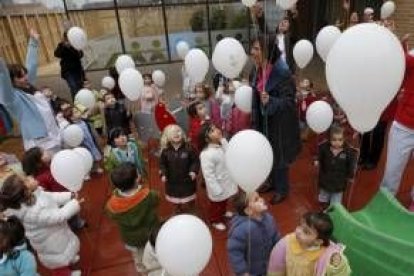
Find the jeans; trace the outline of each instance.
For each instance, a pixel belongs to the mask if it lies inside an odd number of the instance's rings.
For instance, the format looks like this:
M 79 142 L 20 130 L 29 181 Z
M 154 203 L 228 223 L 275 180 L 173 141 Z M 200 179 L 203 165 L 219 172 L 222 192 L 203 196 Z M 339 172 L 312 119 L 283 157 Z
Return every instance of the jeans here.
M 73 101 L 75 97 L 75 96 L 79 90 L 83 88 L 83 83 L 84 79 L 82 73 L 80 73 L 68 72 L 64 74 L 62 78 L 65 79 L 69 87 L 71 94 Z

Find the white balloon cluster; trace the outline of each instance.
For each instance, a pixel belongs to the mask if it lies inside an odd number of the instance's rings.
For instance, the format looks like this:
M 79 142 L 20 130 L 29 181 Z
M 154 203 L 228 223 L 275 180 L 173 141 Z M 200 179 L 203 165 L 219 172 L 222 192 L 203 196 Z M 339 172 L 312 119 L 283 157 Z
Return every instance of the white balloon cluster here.
M 72 124 L 68 126 L 63 130 L 63 140 L 65 144 L 66 145 L 73 148 L 79 146 L 82 142 L 84 138 L 83 132 L 81 128 L 77 125 L 76 124 Z
M 399 40 L 391 31 L 386 28 L 374 23 L 363 23 L 352 27 L 346 30 L 335 43 L 330 51 L 326 63 L 326 76 L 328 85 L 333 96 L 337 102 L 346 113 L 352 127 L 356 130 L 362 133 L 369 131 L 375 127 L 381 114 L 386 107 L 395 96 L 400 88 L 404 76 L 405 68 L 405 58 L 403 49 Z
M 251 112 L 252 108 L 252 103 L 253 91 L 251 87 L 246 85 L 239 86 L 241 87 L 236 88 L 235 97 L 235 104 L 237 108 L 244 112 L 249 113 Z
M 60 151 L 53 156 L 51 163 L 51 172 L 56 181 L 71 192 L 77 192 L 81 190 L 85 176 L 90 170 L 92 168 L 93 160 L 92 156 L 89 151 L 83 148 L 77 148 L 73 150 L 68 149 Z
M 179 215 L 171 218 L 163 225 L 158 234 L 155 247 L 158 259 L 162 267 L 167 271 L 169 275 L 175 276 L 192 275 L 198 275 L 204 268 L 210 259 L 212 252 L 212 237 L 208 227 L 202 220 L 195 216 L 191 215 Z
M 120 55 L 117 59 L 115 63 L 115 67 L 119 75 L 120 74 L 124 71 L 122 70 L 124 70 L 128 68 L 135 68 L 135 63 L 131 56 L 127 55 Z

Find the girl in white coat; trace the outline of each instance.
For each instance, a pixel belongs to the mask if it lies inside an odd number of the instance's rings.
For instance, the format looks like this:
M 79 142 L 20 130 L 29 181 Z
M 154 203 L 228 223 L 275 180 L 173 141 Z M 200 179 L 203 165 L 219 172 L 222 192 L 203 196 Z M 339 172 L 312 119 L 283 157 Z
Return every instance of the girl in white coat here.
M 69 192 L 58 192 L 48 193 L 37 187 L 37 181 L 30 177 L 24 178 L 16 175 L 12 175 L 6 179 L 0 190 L 0 205 L 7 215 L 13 215 L 19 218 L 22 222 L 26 231 L 26 235 L 34 249 L 36 250 L 39 259 L 44 266 L 52 270 L 52 275 L 63 275 L 67 276 L 80 275 L 80 271 L 71 271 L 69 265 L 79 260 L 78 254 L 80 245 L 78 238 L 71 230 L 68 225 L 67 221 L 72 217 L 79 212 L 81 200 L 78 200 L 75 195 Z
M 204 124 L 201 129 L 199 138 L 200 145 L 203 149 L 200 155 L 200 159 L 201 167 L 207 190 L 207 195 L 210 202 L 208 213 L 209 220 L 215 229 L 223 231 L 227 228 L 224 223 L 226 217 L 232 217 L 232 212 L 226 212 L 228 199 L 237 193 L 238 190 L 236 185 L 231 178 L 225 163 L 225 152 L 228 142 L 223 137 L 221 130 L 216 127 L 212 124 Z

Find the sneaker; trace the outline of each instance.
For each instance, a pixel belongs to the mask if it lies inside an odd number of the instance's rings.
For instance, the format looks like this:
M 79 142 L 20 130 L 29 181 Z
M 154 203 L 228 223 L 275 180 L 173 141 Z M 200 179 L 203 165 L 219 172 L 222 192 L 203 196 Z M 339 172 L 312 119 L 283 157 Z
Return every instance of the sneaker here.
M 227 218 L 232 218 L 234 215 L 234 213 L 230 211 L 226 211 L 225 215 L 223 215 Z
M 226 228 L 225 224 L 221 223 L 213 223 L 212 226 L 217 230 L 222 231 L 226 230 Z
M 82 272 L 81 274 L 81 270 L 75 270 L 71 272 L 71 276 L 81 276 Z

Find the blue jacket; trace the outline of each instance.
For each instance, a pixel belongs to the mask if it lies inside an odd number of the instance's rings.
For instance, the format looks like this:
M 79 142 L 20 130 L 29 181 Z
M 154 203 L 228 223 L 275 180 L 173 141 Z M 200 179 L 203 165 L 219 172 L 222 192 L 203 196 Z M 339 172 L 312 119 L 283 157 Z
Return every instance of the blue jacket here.
M 7 256 L 3 255 L 0 259 L 0 275 L 5 276 L 33 276 L 37 275 L 37 266 L 36 261 L 34 256 L 27 248 L 26 244 L 15 247 L 13 250 L 12 256 Z
M 33 96 L 13 87 L 7 67 L 3 59 L 0 57 L 0 103 L 4 105 L 11 114 L 19 123 L 23 139 L 34 139 L 46 137 L 48 136 L 47 129 L 43 119 L 36 105 L 31 98 Z M 26 61 L 26 67 L 28 71 L 28 75 L 29 83 L 33 84 L 36 80 L 38 61 L 38 43 L 35 39 L 30 39 L 27 52 Z
M 248 273 L 253 276 L 267 275 L 267 267 L 271 251 L 273 247 L 279 239 L 279 234 L 274 220 L 270 213 L 265 212 L 261 220 L 252 219 L 247 216 L 242 216 L 238 215 L 233 218 L 231 222 L 231 226 L 228 239 L 227 248 L 229 258 L 232 269 L 236 275 L 241 275 L 245 273 Z

